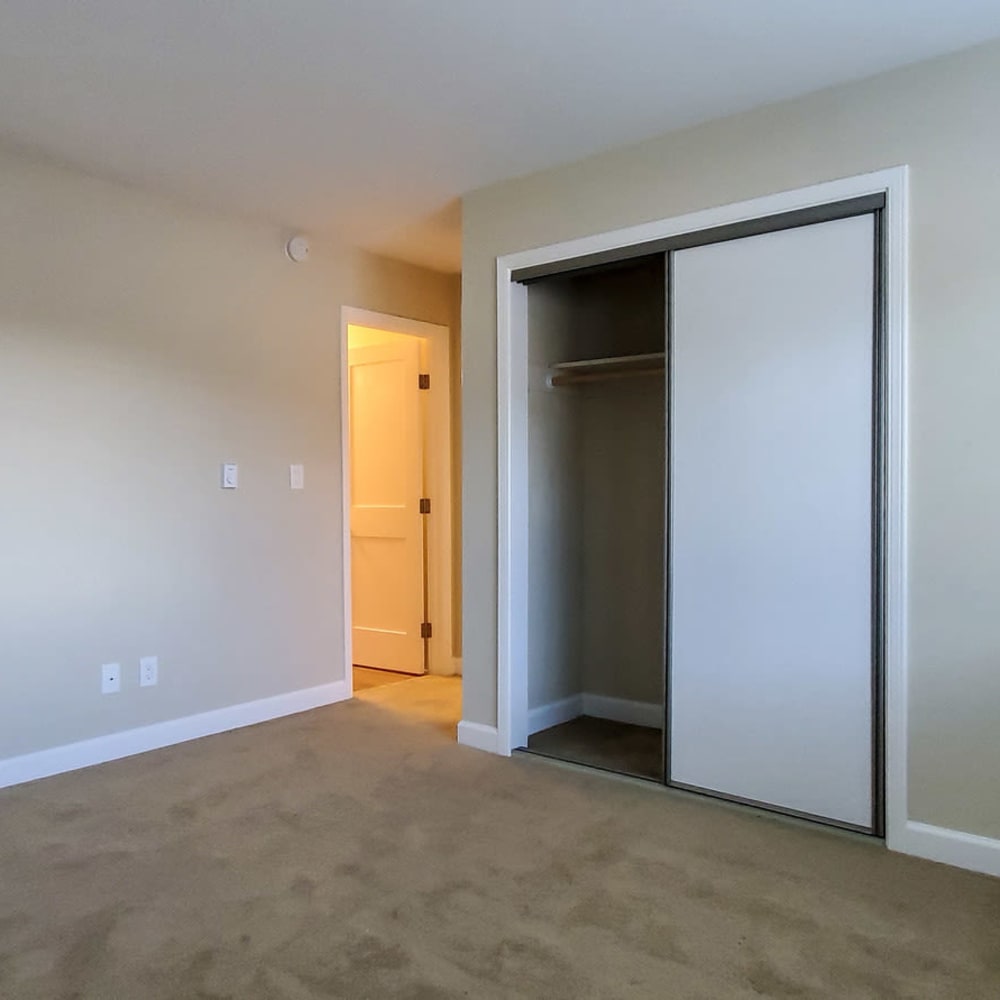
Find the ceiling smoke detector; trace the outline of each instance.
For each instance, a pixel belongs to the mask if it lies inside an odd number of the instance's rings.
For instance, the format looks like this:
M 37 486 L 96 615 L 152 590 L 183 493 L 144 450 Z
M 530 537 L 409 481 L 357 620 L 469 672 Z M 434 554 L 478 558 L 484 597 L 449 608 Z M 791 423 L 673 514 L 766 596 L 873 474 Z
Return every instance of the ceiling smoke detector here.
M 308 258 L 310 251 L 310 244 L 307 238 L 301 235 L 296 235 L 289 239 L 285 248 L 287 256 L 294 262 L 299 263 L 303 262 Z

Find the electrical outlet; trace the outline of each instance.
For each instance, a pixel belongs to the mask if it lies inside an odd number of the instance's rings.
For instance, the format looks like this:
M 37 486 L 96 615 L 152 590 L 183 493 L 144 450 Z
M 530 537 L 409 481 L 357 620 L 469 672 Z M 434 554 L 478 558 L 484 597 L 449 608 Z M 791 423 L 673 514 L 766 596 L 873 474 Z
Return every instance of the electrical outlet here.
M 143 687 L 156 685 L 158 682 L 158 658 L 155 656 L 145 656 L 140 659 L 139 676 L 139 684 Z
M 121 673 L 120 664 L 116 663 L 111 663 L 102 665 L 102 683 L 101 690 L 103 694 L 119 693 L 121 689 Z

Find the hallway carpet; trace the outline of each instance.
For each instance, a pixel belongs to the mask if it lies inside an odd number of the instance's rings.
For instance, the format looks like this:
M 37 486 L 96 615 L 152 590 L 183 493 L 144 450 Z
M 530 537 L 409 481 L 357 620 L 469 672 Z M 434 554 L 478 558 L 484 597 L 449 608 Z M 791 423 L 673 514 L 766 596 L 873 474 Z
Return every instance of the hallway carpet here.
M 378 706 L 391 716 L 398 718 L 402 721 L 424 723 L 434 727 L 447 740 L 453 744 L 456 740 L 456 729 L 461 716 L 461 677 L 425 676 L 413 677 L 400 684 L 369 689 L 357 694 L 357 698 L 368 704 Z
M 412 679 L 414 675 L 356 665 L 352 668 L 353 688 L 355 694 L 369 689 Z
M 432 719 L 433 687 L 452 700 L 458 687 L 423 678 L 373 690 L 424 699 L 423 718 L 403 712 L 401 703 L 363 699 L 0 792 L 0 996 L 7 1000 L 155 1000 L 170 998 L 253 1000 L 524 998 L 540 1000 L 826 998 L 995 1000 L 1000 994 L 1000 881 L 887 853 L 879 844 L 524 756 L 504 759 L 461 747 Z

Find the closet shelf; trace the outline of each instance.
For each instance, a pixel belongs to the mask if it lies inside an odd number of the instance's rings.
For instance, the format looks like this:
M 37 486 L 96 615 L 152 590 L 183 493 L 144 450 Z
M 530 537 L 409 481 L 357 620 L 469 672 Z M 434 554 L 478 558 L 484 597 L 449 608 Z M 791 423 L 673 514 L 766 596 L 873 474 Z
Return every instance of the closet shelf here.
M 561 362 L 551 366 L 547 379 L 548 387 L 554 387 L 621 378 L 637 377 L 663 374 L 665 370 L 665 353 L 653 353 Z

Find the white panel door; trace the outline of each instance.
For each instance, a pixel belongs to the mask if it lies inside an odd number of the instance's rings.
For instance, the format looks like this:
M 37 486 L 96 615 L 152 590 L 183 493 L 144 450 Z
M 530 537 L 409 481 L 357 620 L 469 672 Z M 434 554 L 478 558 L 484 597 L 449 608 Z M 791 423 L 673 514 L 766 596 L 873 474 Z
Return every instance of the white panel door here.
M 425 640 L 420 635 L 425 610 L 424 533 L 419 506 L 423 480 L 423 437 L 418 383 L 420 342 L 417 338 L 399 336 L 385 343 L 349 349 L 353 659 L 355 664 L 411 673 L 423 673 Z
M 670 781 L 865 828 L 872 827 L 872 447 L 874 218 L 868 215 L 674 252 L 673 256 L 670 739 Z

